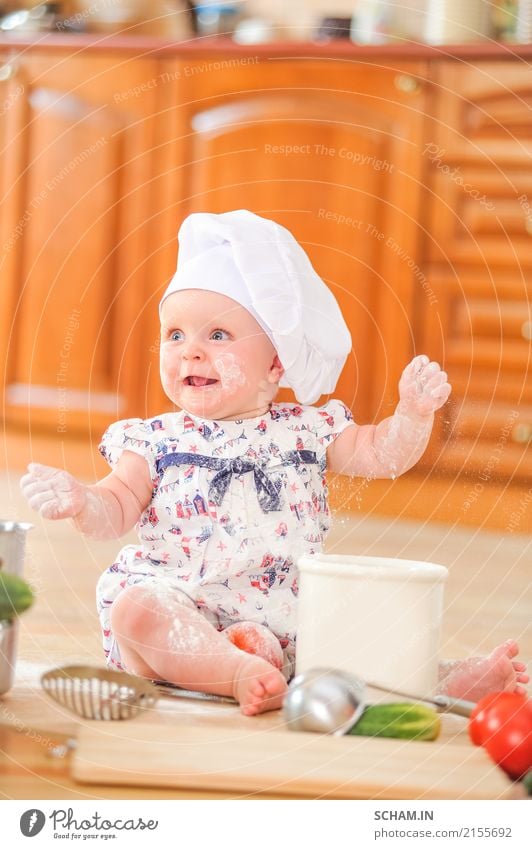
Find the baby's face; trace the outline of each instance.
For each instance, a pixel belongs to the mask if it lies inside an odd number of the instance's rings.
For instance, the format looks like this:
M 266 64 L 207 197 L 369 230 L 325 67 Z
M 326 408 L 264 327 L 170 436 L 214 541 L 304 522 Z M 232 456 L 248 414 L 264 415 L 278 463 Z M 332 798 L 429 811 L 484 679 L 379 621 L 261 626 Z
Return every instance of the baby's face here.
M 271 341 L 250 313 L 230 298 L 217 293 L 198 290 L 185 290 L 171 294 L 163 303 L 161 310 L 161 345 L 160 364 L 161 380 L 165 392 L 175 405 L 195 415 L 209 419 L 237 419 L 257 416 L 266 411 L 277 390 L 277 386 L 283 370 Z

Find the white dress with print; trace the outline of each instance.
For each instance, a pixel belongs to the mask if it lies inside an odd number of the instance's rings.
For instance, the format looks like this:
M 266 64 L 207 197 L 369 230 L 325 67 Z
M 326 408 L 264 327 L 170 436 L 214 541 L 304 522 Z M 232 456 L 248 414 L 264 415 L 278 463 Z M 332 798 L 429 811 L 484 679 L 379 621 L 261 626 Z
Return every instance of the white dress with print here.
M 241 420 L 207 421 L 184 412 L 164 414 L 148 420 L 132 419 L 114 423 L 105 433 L 99 450 L 113 468 L 123 451 L 131 451 L 146 458 L 153 485 L 153 498 L 137 524 L 139 544 L 122 547 L 116 562 L 103 573 L 97 585 L 97 600 L 108 665 L 121 667 L 119 652 L 110 627 L 110 608 L 117 595 L 128 585 L 161 580 L 184 593 L 219 631 L 238 621 L 252 621 L 265 625 L 277 636 L 289 659 L 294 659 L 298 582 L 297 560 L 300 555 L 319 552 L 330 524 L 325 475 L 327 446 L 353 421 L 350 413 L 342 403 L 334 400 L 321 407 L 275 404 L 263 416 Z

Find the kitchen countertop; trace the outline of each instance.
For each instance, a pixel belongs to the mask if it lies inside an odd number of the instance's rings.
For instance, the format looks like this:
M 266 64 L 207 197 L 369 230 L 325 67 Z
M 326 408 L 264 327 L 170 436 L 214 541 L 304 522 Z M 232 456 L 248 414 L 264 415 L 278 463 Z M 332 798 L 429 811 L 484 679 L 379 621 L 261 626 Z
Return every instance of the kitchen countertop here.
M 103 734 L 126 725 L 134 731 L 146 721 L 170 732 L 176 728 L 222 728 L 232 731 L 250 726 L 255 731 L 279 728 L 279 710 L 250 719 L 242 716 L 237 706 L 183 698 L 167 699 L 162 697 L 146 716 L 125 722 L 101 722 L 81 719 L 50 699 L 40 687 L 40 676 L 46 670 L 65 662 L 64 652 L 48 651 L 46 662 L 30 662 L 18 657 L 15 686 L 0 698 L 0 799 L 168 799 L 172 798 L 195 799 L 252 798 L 254 794 L 234 794 L 214 790 L 182 789 L 176 790 L 161 788 L 78 784 L 71 776 L 74 750 L 66 747 L 67 741 L 75 741 L 83 729 L 100 728 Z M 103 666 L 86 649 L 78 647 L 81 662 Z M 269 799 L 280 798 L 274 794 L 261 793 L 260 798 Z
M 281 41 L 247 45 L 239 44 L 228 38 L 214 37 L 196 37 L 190 40 L 178 42 L 163 38 L 106 34 L 74 34 L 42 32 L 12 35 L 0 34 L 0 48 L 80 51 L 121 51 L 146 57 L 191 56 L 211 55 L 252 56 L 268 58 L 298 58 L 333 59 L 345 61 L 372 61 L 390 59 L 423 59 L 427 60 L 454 59 L 460 61 L 484 59 L 532 59 L 532 44 L 501 43 L 489 40 L 467 44 L 432 45 L 415 42 L 392 43 L 380 45 L 360 45 L 347 40 L 323 42 Z
M 287 732 L 279 710 L 251 718 L 243 717 L 236 706 L 185 699 L 162 699 L 147 715 L 125 722 L 109 723 L 79 719 L 47 698 L 38 685 L 39 668 L 34 667 L 32 676 L 19 683 L 0 700 L 2 718 L 0 724 L 0 799 L 233 799 L 254 798 L 269 799 L 318 798 L 311 792 L 291 793 L 282 785 L 293 777 L 295 783 L 308 781 L 307 749 L 315 741 L 331 740 L 332 748 L 330 759 L 334 776 L 338 775 L 338 787 L 318 794 L 319 798 L 346 798 L 341 768 L 336 762 L 340 752 L 350 746 L 373 745 L 369 738 L 346 738 L 345 748 L 338 738 Z M 512 785 L 482 751 L 470 745 L 466 720 L 459 716 L 442 715 L 442 731 L 437 741 L 418 743 L 402 740 L 373 741 L 380 748 L 374 771 L 384 785 L 374 798 L 442 798 L 442 787 L 451 780 L 457 798 L 493 798 L 517 799 L 526 797 L 520 785 Z M 260 791 L 216 787 L 221 772 L 230 776 L 242 766 L 224 768 L 223 743 L 226 751 L 250 752 L 252 769 L 259 772 Z M 78 783 L 72 776 L 76 768 L 91 772 L 98 759 L 96 751 L 98 744 L 104 749 L 104 761 L 112 765 L 110 783 Z M 179 770 L 192 771 L 187 748 L 190 740 L 195 750 L 205 748 L 205 778 L 179 787 Z M 367 798 L 373 767 L 361 764 L 360 752 L 353 752 L 347 764 L 348 774 L 352 763 L 355 783 L 360 780 L 361 795 L 347 794 L 347 798 Z M 146 747 L 138 756 L 141 765 L 125 772 L 140 776 L 145 768 L 147 778 L 138 777 L 126 786 L 115 782 L 112 772 L 120 768 L 121 758 L 135 756 L 134 747 Z M 260 768 L 269 767 L 268 761 L 275 758 L 284 763 L 285 774 L 277 781 L 260 776 Z M 428 772 L 427 786 L 414 792 L 408 789 L 410 782 L 424 783 L 409 767 L 411 757 L 420 760 L 418 768 Z M 217 756 L 213 788 L 209 783 L 209 749 L 222 745 L 221 754 Z M 64 748 L 68 740 L 77 742 L 84 734 L 90 738 L 76 765 L 75 749 Z M 144 763 L 157 748 L 157 742 L 162 743 L 167 762 Z M 177 778 L 177 786 L 167 787 L 169 763 Z M 393 770 L 398 771 L 404 783 L 382 778 L 382 769 L 388 777 Z M 120 738 L 132 736 L 120 750 Z M 118 745 L 116 751 L 106 759 L 105 752 Z M 269 732 L 278 752 L 268 744 Z M 325 755 L 322 766 L 331 768 Z M 247 781 L 239 787 L 250 787 Z M 162 777 L 154 780 L 154 772 Z

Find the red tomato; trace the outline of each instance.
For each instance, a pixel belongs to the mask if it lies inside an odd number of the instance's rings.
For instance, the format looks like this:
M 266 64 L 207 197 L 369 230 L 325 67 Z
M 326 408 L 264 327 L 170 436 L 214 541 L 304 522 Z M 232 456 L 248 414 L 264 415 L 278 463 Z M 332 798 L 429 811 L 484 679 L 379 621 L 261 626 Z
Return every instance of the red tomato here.
M 489 694 L 477 704 L 471 716 L 469 730 L 472 741 L 483 746 L 494 761 L 505 770 L 510 777 L 518 779 L 532 768 L 532 701 L 523 694 L 501 692 Z
M 473 743 L 478 746 L 483 745 L 485 734 L 485 725 L 488 713 L 491 705 L 505 695 L 512 695 L 502 692 L 491 692 L 478 701 L 470 716 L 468 728 L 470 738 Z
M 282 648 L 277 638 L 263 626 L 250 622 L 242 622 L 240 623 L 235 623 L 228 628 L 225 633 L 229 640 L 238 648 L 248 653 L 261 657 L 275 667 L 281 669 L 284 661 Z

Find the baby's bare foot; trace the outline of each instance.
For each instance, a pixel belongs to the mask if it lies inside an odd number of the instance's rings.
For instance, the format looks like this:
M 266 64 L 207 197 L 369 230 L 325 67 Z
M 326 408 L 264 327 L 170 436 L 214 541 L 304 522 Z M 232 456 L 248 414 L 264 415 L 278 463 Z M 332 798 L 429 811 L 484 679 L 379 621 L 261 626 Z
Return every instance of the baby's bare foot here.
M 284 661 L 281 645 L 276 636 L 266 626 L 250 621 L 243 621 L 232 624 L 222 632 L 235 646 L 245 652 L 262 658 L 277 669 L 281 669 Z
M 461 698 L 473 701 L 477 701 L 489 692 L 496 691 L 506 691 L 520 693 L 526 693 L 526 689 L 519 685 L 529 682 L 529 677 L 524 663 L 512 660 L 519 652 L 517 643 L 513 640 L 509 640 L 494 649 L 489 656 L 468 658 L 464 660 L 442 663 L 440 667 L 440 679 L 438 691 L 454 698 Z
M 239 703 L 243 714 L 249 716 L 280 708 L 287 690 L 287 685 L 284 677 L 280 671 L 261 658 L 251 655 L 247 655 L 237 668 L 233 680 L 233 696 Z

